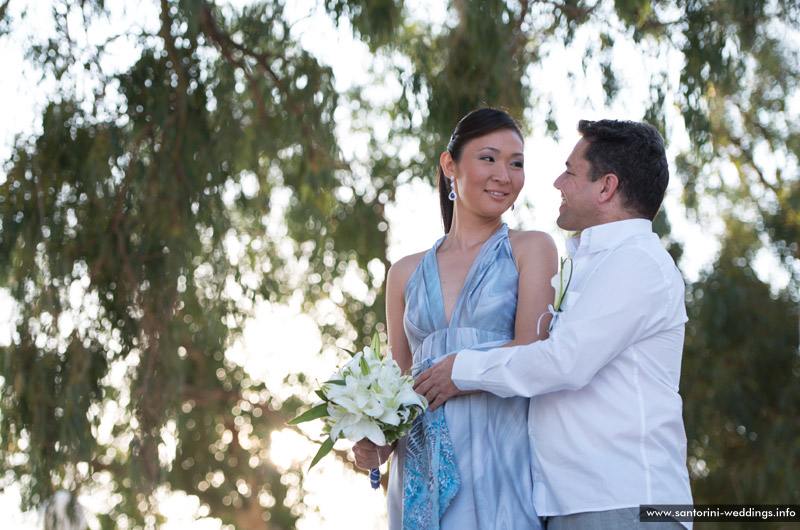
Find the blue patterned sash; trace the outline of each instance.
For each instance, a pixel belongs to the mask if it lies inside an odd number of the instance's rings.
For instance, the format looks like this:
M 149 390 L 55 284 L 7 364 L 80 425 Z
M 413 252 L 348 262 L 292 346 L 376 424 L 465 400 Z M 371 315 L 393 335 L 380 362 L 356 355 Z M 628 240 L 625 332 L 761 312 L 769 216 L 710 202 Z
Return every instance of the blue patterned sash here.
M 456 494 L 460 486 L 460 478 L 451 440 L 444 417 L 444 407 L 439 407 L 435 412 L 426 411 L 416 419 L 408 435 L 403 473 L 404 492 L 403 509 L 403 530 L 438 530 L 440 518 Z M 426 359 L 415 367 L 411 370 L 414 377 L 434 364 L 431 359 Z

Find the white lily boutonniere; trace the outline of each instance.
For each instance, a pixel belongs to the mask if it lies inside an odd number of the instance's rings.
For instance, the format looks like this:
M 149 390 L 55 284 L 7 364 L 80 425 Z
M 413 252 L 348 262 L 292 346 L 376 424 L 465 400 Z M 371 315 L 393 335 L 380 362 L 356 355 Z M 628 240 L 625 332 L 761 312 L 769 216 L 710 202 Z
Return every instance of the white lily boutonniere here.
M 571 257 L 561 258 L 560 269 L 558 274 L 554 276 L 551 282 L 555 290 L 555 298 L 553 306 L 552 305 L 554 312 L 560 312 L 562 309 L 562 304 L 568 288 L 570 284 L 573 270 Z
M 551 280 L 551 284 L 555 291 L 555 296 L 554 303 L 548 306 L 548 311 L 540 316 L 537 326 L 537 335 L 539 332 L 541 320 L 545 315 L 549 314 L 554 315 L 547 330 L 551 332 L 556 319 L 558 315 L 562 310 L 562 306 L 571 281 L 573 270 L 573 263 L 571 257 L 567 256 L 566 258 L 561 258 L 559 271 Z

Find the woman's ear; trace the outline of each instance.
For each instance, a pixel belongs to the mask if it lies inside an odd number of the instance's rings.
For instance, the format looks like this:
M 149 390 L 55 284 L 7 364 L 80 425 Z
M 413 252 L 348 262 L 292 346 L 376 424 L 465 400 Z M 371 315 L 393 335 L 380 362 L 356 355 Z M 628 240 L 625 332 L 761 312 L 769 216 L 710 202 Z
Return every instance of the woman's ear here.
M 455 163 L 450 152 L 445 150 L 440 157 L 440 165 L 445 174 L 447 178 L 455 174 Z

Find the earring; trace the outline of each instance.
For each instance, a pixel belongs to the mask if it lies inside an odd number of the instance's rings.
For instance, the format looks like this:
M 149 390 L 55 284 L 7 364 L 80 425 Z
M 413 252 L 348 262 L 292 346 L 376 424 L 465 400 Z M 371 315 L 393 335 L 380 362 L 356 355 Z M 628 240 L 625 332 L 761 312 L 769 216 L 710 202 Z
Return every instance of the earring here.
M 449 200 L 454 201 L 457 197 L 454 187 L 454 176 L 450 176 L 450 184 L 451 190 L 448 196 Z
M 512 203 L 511 210 L 512 211 L 516 210 L 515 209 L 515 203 Z

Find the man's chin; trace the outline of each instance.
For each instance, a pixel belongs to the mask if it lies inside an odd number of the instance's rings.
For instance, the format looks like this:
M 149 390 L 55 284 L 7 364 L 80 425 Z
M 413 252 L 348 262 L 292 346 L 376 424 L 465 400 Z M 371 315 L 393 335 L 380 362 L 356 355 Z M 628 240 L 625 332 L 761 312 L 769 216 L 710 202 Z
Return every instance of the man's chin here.
M 559 216 L 556 221 L 557 226 L 563 230 L 570 231 L 576 230 L 572 227 L 572 223 L 562 215 L 559 215 Z

